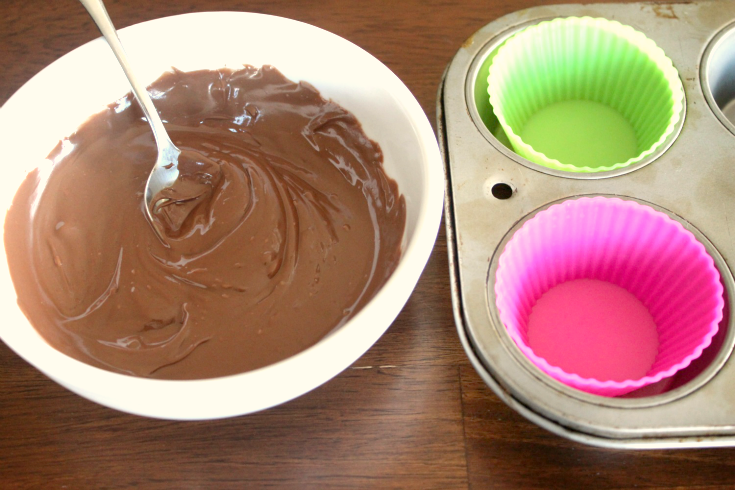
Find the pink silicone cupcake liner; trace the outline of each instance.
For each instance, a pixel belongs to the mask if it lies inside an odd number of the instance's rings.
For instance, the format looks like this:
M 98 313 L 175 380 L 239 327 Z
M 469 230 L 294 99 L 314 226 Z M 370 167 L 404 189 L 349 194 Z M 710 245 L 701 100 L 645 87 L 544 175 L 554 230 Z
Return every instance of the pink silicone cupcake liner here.
M 702 244 L 678 222 L 649 206 L 616 198 L 595 197 L 564 201 L 538 213 L 515 233 L 500 256 L 495 281 L 496 304 L 500 318 L 511 337 L 528 359 L 549 376 L 565 384 L 586 392 L 606 396 L 618 396 L 673 375 L 701 355 L 717 331 L 724 304 L 719 272 Z M 529 317 L 540 318 L 545 293 L 560 292 L 562 283 L 574 300 L 567 312 L 550 310 L 559 315 L 559 332 L 546 330 L 535 336 L 539 345 L 534 344 L 534 335 L 529 335 Z M 621 316 L 619 325 L 614 324 L 623 313 L 598 310 L 598 321 L 572 319 L 595 308 L 597 299 L 609 303 L 604 308 L 617 308 L 627 302 L 642 315 L 650 316 L 652 333 L 647 333 Z M 640 376 L 618 379 L 626 365 L 646 363 Z M 651 360 L 641 359 L 642 353 L 648 349 Z M 541 352 L 556 356 L 552 363 Z M 618 332 L 626 337 L 614 339 Z

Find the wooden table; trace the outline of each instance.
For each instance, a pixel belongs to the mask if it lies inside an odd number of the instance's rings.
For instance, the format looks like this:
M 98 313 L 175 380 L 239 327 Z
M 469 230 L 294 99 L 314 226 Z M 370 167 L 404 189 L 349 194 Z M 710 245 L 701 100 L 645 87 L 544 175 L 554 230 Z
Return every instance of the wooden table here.
M 456 333 L 449 294 L 446 239 L 443 227 L 428 265 L 411 299 L 385 336 L 356 363 L 334 379 L 301 398 L 262 413 L 220 421 L 168 422 L 128 415 L 94 404 L 54 384 L 0 343 L 0 487 L 5 488 L 345 488 L 653 488 L 683 486 L 698 488 L 735 487 L 735 448 L 636 452 L 591 448 L 560 438 L 530 423 L 503 404 L 479 378 L 465 356 Z M 417 0 L 360 2 L 356 0 L 181 0 L 177 1 L 109 0 L 107 9 L 118 28 L 158 17 L 197 11 L 218 10 L 252 11 L 293 18 L 327 29 L 366 49 L 393 70 L 415 94 L 433 125 L 437 87 L 444 69 L 464 40 L 485 24 L 512 11 L 544 3 L 532 0 Z M 83 8 L 75 0 L 0 1 L 0 103 L 38 71 L 72 49 L 99 35 Z

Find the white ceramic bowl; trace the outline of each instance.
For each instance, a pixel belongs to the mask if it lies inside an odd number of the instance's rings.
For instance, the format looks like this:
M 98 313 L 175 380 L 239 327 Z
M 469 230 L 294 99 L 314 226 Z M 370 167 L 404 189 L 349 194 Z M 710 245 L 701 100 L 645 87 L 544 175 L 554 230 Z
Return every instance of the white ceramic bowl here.
M 252 13 L 214 12 L 181 15 L 146 22 L 120 30 L 120 38 L 142 82 L 150 83 L 173 66 L 182 70 L 272 64 L 293 81 L 304 80 L 356 115 L 368 136 L 382 146 L 387 173 L 397 181 L 407 203 L 407 220 L 402 259 L 390 279 L 367 306 L 342 327 L 312 347 L 288 359 L 251 372 L 219 378 L 188 381 L 151 380 L 113 373 L 79 362 L 51 348 L 34 330 L 18 307 L 3 247 L 0 259 L 0 311 L 4 312 L 0 328 L 0 338 L 15 352 L 58 383 L 88 399 L 125 412 L 166 419 L 209 419 L 240 415 L 271 407 L 299 396 L 328 381 L 357 360 L 383 334 L 401 310 L 413 290 L 431 252 L 441 218 L 444 188 L 442 163 L 434 133 L 422 109 L 408 89 L 387 67 L 359 47 L 329 32 L 296 21 Z M 0 124 L 4 161 L 0 190 L 1 208 L 7 210 L 16 191 L 26 174 L 40 164 L 61 138 L 70 134 L 87 118 L 129 91 L 129 86 L 105 41 L 100 38 L 72 51 L 40 72 L 13 95 L 0 110 Z

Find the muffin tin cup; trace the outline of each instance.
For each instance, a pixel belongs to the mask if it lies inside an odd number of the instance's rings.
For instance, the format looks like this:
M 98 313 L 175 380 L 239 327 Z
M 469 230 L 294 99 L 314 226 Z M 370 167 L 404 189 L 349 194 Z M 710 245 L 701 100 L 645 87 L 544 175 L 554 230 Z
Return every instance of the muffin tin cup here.
M 666 215 L 642 204 L 615 198 L 597 197 L 563 201 L 539 213 L 529 220 L 513 235 L 500 256 L 495 278 L 495 302 L 500 319 L 519 348 L 537 367 L 556 380 L 582 391 L 605 396 L 618 396 L 669 377 L 687 366 L 709 346 L 722 318 L 723 289 L 712 259 L 690 231 Z M 567 285 L 574 297 L 555 297 L 554 304 L 541 302 Z M 626 378 L 631 373 L 639 373 L 637 378 Z M 586 311 L 594 305 L 601 311 Z M 548 318 L 532 322 L 542 314 Z
M 515 152 L 533 162 L 554 169 L 571 172 L 604 172 L 632 165 L 655 152 L 673 132 L 681 114 L 683 95 L 682 84 L 671 61 L 653 41 L 631 27 L 601 18 L 571 17 L 541 22 L 524 29 L 512 36 L 498 51 L 489 67 L 488 90 L 491 105 Z
M 700 74 L 703 93 L 713 113 L 730 132 L 735 134 L 735 22 L 720 31 L 706 49 L 700 69 Z
M 447 187 L 445 214 L 453 302 L 459 337 L 472 364 L 482 378 L 504 402 L 529 419 L 554 433 L 588 444 L 621 448 L 651 448 L 735 445 L 735 408 L 731 393 L 735 392 L 735 315 L 731 304 L 735 294 L 735 280 L 729 265 L 735 260 L 735 241 L 731 230 L 735 220 L 735 180 L 731 164 L 735 135 L 725 128 L 718 115 L 724 108 L 708 106 L 706 68 L 707 56 L 735 24 L 735 4 L 703 0 L 687 3 L 563 5 L 536 7 L 501 17 L 479 30 L 461 47 L 442 78 L 437 105 L 437 129 L 446 167 Z M 722 317 L 715 335 L 698 357 L 672 375 L 625 393 L 595 394 L 559 381 L 535 364 L 516 342 L 501 317 L 496 279 L 502 253 L 527 222 L 554 206 L 599 197 L 636 203 L 662 214 L 677 223 L 700 243 L 720 277 Z M 631 26 L 661 48 L 676 68 L 684 93 L 677 123 L 661 145 L 646 157 L 627 166 L 598 172 L 572 172 L 542 165 L 516 154 L 488 96 L 488 71 L 501 51 L 516 34 L 546 21 L 571 17 L 613 20 Z

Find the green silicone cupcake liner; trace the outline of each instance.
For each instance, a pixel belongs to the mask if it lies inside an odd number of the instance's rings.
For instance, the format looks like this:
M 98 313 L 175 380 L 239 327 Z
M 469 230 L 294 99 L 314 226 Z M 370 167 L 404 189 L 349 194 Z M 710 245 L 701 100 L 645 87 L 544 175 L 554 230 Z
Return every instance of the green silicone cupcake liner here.
M 604 19 L 585 17 L 571 17 L 546 21 L 527 28 L 514 35 L 500 48 L 490 64 L 488 80 L 489 101 L 515 152 L 528 160 L 553 169 L 572 172 L 602 172 L 626 167 L 642 160 L 655 152 L 673 132 L 681 116 L 684 94 L 681 81 L 671 61 L 653 41 L 631 27 Z M 562 121 L 568 121 L 569 128 Z

